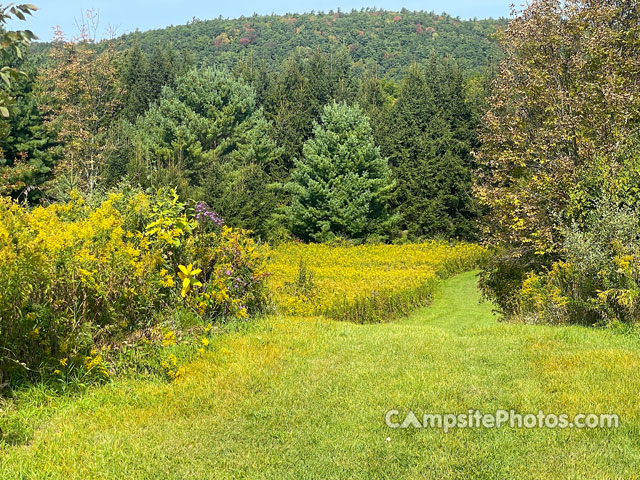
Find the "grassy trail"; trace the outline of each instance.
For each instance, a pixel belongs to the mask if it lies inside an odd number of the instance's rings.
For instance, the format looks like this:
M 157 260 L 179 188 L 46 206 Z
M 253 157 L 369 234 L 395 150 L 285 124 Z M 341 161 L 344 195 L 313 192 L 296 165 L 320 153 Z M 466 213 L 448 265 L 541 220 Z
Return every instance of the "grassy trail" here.
M 210 352 L 189 367 L 187 375 L 172 384 L 119 380 L 74 399 L 56 401 L 45 416 L 35 417 L 27 407 L 12 415 L 35 430 L 26 443 L 0 447 L 0 479 L 196 478 L 343 479 L 640 479 L 640 341 L 614 333 L 576 327 L 550 327 L 497 323 L 488 304 L 480 304 L 473 272 L 446 280 L 432 305 L 399 322 L 381 325 L 360 325 L 316 319 L 269 318 L 252 332 L 221 336 Z M 468 429 L 446 433 L 432 429 L 390 430 L 383 421 L 386 410 L 393 409 L 418 413 L 460 413 L 472 408 L 486 412 L 512 408 L 520 412 L 588 413 L 615 412 L 621 416 L 619 429 L 578 430 Z

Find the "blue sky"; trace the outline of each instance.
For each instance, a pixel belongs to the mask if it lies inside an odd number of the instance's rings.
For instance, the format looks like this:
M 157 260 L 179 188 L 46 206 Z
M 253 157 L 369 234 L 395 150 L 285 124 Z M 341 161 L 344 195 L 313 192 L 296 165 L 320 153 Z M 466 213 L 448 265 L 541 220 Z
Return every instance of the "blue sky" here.
M 274 0 L 270 1 L 248 0 L 239 1 L 227 0 L 190 0 L 183 2 L 172 0 L 30 0 L 23 3 L 33 3 L 41 9 L 27 23 L 19 22 L 10 24 L 14 28 L 29 28 L 43 40 L 50 40 L 55 26 L 60 25 L 64 31 L 70 34 L 75 33 L 75 19 L 80 17 L 82 10 L 93 8 L 100 12 L 100 33 L 105 33 L 109 26 L 116 27 L 118 34 L 167 26 L 183 24 L 195 17 L 202 19 L 216 18 L 220 15 L 231 18 L 243 15 L 249 16 L 255 13 L 261 14 L 317 11 L 321 10 L 325 11 L 340 8 L 344 11 L 370 6 L 392 10 L 398 10 L 404 7 L 413 10 L 444 12 L 464 18 L 479 18 L 508 16 L 510 0 L 369 0 Z

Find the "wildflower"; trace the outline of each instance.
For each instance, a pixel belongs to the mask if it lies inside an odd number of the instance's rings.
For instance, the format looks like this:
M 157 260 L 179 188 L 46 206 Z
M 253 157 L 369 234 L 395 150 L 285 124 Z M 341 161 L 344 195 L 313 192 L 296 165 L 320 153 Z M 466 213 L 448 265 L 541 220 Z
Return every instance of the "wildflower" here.
M 202 286 L 202 283 L 198 281 L 195 277 L 200 273 L 201 273 L 201 269 L 193 269 L 193 264 L 186 265 L 188 266 L 179 265 L 179 270 L 180 270 L 178 274 L 182 282 L 181 296 L 184 298 L 188 294 L 190 290 L 194 287 Z
M 90 371 L 91 370 L 96 367 L 100 367 L 98 368 L 103 369 L 105 368 L 101 365 L 103 360 L 101 355 L 97 355 L 92 359 L 85 363 L 86 370 Z
M 218 227 L 222 227 L 224 225 L 224 221 L 220 215 L 210 209 L 209 205 L 204 202 L 198 202 L 195 206 L 196 213 L 195 218 L 199 223 L 204 224 L 209 223 L 209 222 Z
M 206 347 L 207 346 L 209 345 L 209 341 L 208 338 L 205 337 L 201 339 L 201 341 L 202 345 Z
M 160 281 L 160 284 L 164 287 L 171 288 L 175 285 L 173 276 L 169 275 L 165 275 Z
M 247 307 L 245 306 L 241 306 L 237 311 L 236 313 L 236 317 L 239 319 L 245 319 L 249 317 L 249 315 L 247 311 Z
M 168 330 L 165 334 L 163 338 L 162 345 L 164 346 L 168 346 L 176 344 L 176 341 L 175 332 Z

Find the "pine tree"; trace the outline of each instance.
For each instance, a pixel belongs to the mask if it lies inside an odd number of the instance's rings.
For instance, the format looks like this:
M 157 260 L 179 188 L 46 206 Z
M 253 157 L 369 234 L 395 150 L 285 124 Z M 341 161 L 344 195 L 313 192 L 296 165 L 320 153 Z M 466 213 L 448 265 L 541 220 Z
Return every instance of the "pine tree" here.
M 332 101 L 352 103 L 355 97 L 357 90 L 352 71 L 352 59 L 344 49 L 328 54 L 317 48 L 310 56 L 306 56 L 302 50 L 296 51 L 285 61 L 281 72 L 275 75 L 265 98 L 266 116 L 274 122 L 274 137 L 278 143 L 284 147 L 284 156 L 282 166 L 282 172 L 289 172 L 293 166 L 293 159 L 301 156 L 303 143 L 311 136 L 314 122 L 319 119 L 325 105 Z
M 133 135 L 131 156 L 129 166 L 130 177 L 147 186 L 173 186 L 182 197 L 205 200 L 222 215 L 229 224 L 260 230 L 273 209 L 275 200 L 268 187 L 274 160 L 280 157 L 281 152 L 269 135 L 270 127 L 256 103 L 254 90 L 244 82 L 234 79 L 227 71 L 208 69 L 192 70 L 178 79 L 174 88 L 164 87 L 160 98 L 136 124 Z
M 388 155 L 393 168 L 397 185 L 393 198 L 393 206 L 402 219 L 400 225 L 411 237 L 418 238 L 422 237 L 473 238 L 474 234 L 473 222 L 476 215 L 476 210 L 471 194 L 470 146 L 473 130 L 467 126 L 471 119 L 470 111 L 465 105 L 461 77 L 456 79 L 454 70 L 442 65 L 431 63 L 428 75 L 415 63 L 409 70 L 402 84 L 399 97 L 393 107 L 387 110 L 380 136 L 384 154 Z
M 57 158 L 54 135 L 45 128 L 44 121 L 36 93 L 34 92 L 36 72 L 36 68 L 33 61 L 17 61 L 16 64 L 25 74 L 12 84 L 9 91 L 13 100 L 9 107 L 10 117 L 0 119 L 0 193 L 4 193 L 34 202 L 42 197 L 41 185 L 49 179 Z
M 265 109 L 267 113 L 267 118 L 273 122 L 273 136 L 277 143 L 284 148 L 284 155 L 282 160 L 281 171 L 288 172 L 293 166 L 293 159 L 300 156 L 302 144 L 310 135 L 314 119 L 313 104 L 307 79 L 304 73 L 304 63 L 301 55 L 295 52 L 283 63 L 283 69 L 271 84 L 265 105 Z
M 153 94 L 147 73 L 150 67 L 146 56 L 142 51 L 139 42 L 136 41 L 131 49 L 127 50 L 124 62 L 124 66 L 121 73 L 121 78 L 125 92 L 125 97 L 122 115 L 129 121 L 134 121 L 137 117 L 145 112 L 153 98 Z
M 325 241 L 337 236 L 355 239 L 364 239 L 373 235 L 383 236 L 388 234 L 392 221 L 388 214 L 387 201 L 393 186 L 390 169 L 386 160 L 375 145 L 369 120 L 359 108 L 333 103 L 324 108 L 320 123 L 315 123 L 313 138 L 304 143 L 303 158 L 297 161 L 292 176 L 292 181 L 286 186 L 292 197 L 288 213 L 292 232 L 304 240 Z

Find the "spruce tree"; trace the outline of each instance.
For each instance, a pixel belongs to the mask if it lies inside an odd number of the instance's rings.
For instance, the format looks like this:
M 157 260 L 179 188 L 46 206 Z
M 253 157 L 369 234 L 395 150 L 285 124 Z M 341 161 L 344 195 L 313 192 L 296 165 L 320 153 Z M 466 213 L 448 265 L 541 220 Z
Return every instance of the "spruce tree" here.
M 333 103 L 324 108 L 320 122 L 315 124 L 313 135 L 304 145 L 302 159 L 298 160 L 287 188 L 291 195 L 291 204 L 287 211 L 292 232 L 304 240 L 325 241 L 337 236 L 355 239 L 364 239 L 371 236 L 383 236 L 389 233 L 392 220 L 389 216 L 387 206 L 388 198 L 393 186 L 390 169 L 386 160 L 375 145 L 369 120 L 360 109 L 341 104 Z
M 399 97 L 393 107 L 388 109 L 380 136 L 384 154 L 388 155 L 393 169 L 397 185 L 393 197 L 393 206 L 401 217 L 400 227 L 413 238 L 428 237 L 438 237 L 470 239 L 474 237 L 473 223 L 476 215 L 476 209 L 471 194 L 471 161 L 470 153 L 473 130 L 468 126 L 471 121 L 471 113 L 465 105 L 461 77 L 456 79 L 454 70 L 437 63 L 431 63 L 428 75 L 415 63 L 409 70 L 401 86 Z

